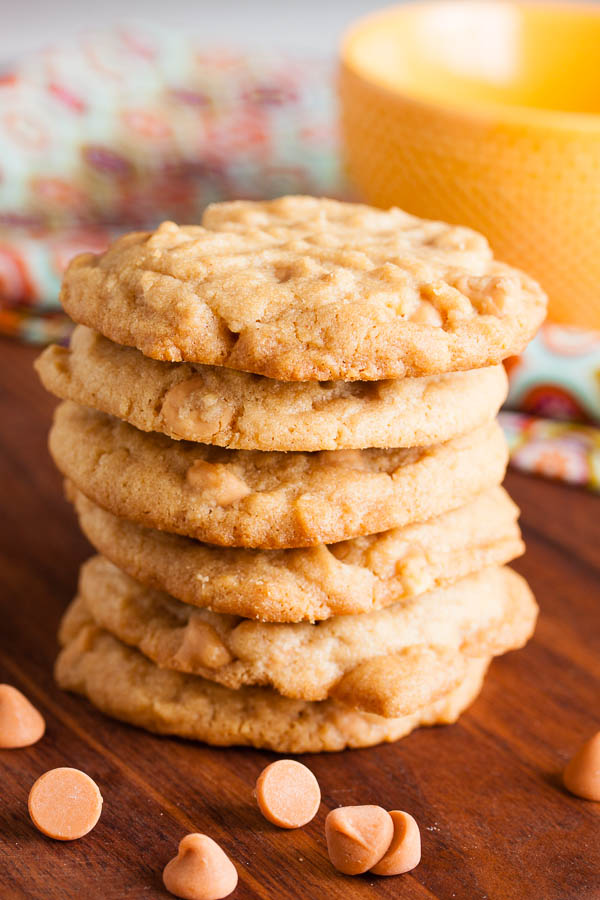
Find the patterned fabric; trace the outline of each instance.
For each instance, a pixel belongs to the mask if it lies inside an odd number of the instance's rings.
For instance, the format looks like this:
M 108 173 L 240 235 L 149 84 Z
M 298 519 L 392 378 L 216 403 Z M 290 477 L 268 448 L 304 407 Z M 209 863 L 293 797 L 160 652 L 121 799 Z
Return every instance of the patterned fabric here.
M 136 228 L 153 227 L 165 217 L 184 222 L 197 222 L 206 203 L 223 199 L 268 197 L 290 192 L 343 196 L 346 192 L 338 160 L 332 65 L 322 60 L 276 55 L 245 56 L 224 50 L 207 52 L 199 41 L 181 34 L 129 29 L 84 36 L 75 44 L 49 49 L 0 78 L 0 331 L 43 342 L 68 333 L 67 320 L 57 315 L 60 277 L 69 258 L 84 250 L 101 251 L 116 234 Z
M 535 418 L 524 414 L 504 411 L 500 415 L 500 420 L 509 444 L 512 465 L 524 471 L 554 479 L 558 479 L 577 485 L 585 486 L 596 491 L 600 491 L 600 428 Z
M 522 356 L 506 361 L 510 379 L 510 392 L 506 406 L 544 417 L 600 424 L 600 333 L 546 323 Z

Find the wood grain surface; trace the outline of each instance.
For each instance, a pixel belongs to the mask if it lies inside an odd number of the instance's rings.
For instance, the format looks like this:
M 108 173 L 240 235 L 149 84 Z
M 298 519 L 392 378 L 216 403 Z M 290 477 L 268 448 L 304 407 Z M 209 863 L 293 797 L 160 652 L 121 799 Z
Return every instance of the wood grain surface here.
M 296 832 L 281 832 L 261 818 L 251 797 L 254 780 L 273 754 L 244 750 L 216 750 L 178 740 L 154 737 L 104 718 L 80 698 L 59 692 L 52 679 L 58 620 L 75 589 L 78 567 L 90 552 L 63 497 L 44 444 L 54 402 L 43 392 L 30 368 L 36 351 L 7 342 L 0 343 L 0 481 L 2 492 L 0 679 L 20 687 L 47 717 L 47 735 L 37 745 L 25 750 L 0 751 L 0 899 L 5 900 L 123 900 L 167 897 L 161 882 L 162 869 L 187 831 L 204 831 L 219 841 L 236 863 L 241 879 L 234 898 L 346 900 L 371 897 L 410 900 L 571 900 L 600 899 L 600 805 L 571 798 L 561 787 L 557 774 L 579 742 L 600 726 L 600 499 L 586 492 L 512 473 L 506 484 L 523 511 L 522 523 L 529 552 L 514 566 L 530 580 L 543 610 L 535 638 L 526 649 L 494 662 L 481 697 L 457 725 L 420 731 L 397 744 L 374 749 L 303 757 L 320 781 L 324 803 L 311 825 Z M 412 874 L 395 878 L 343 877 L 328 864 L 323 829 L 326 812 L 337 805 L 374 803 L 411 812 L 422 827 L 423 861 Z M 30 785 L 46 769 L 61 765 L 81 767 L 97 781 L 104 797 L 104 810 L 97 828 L 84 839 L 70 843 L 55 842 L 37 833 L 27 818 L 26 803 Z

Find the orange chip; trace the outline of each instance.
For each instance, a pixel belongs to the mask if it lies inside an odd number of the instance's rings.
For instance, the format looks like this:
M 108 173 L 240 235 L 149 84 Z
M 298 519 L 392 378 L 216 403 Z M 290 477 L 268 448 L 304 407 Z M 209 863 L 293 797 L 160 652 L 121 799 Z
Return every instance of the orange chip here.
M 563 783 L 570 792 L 584 799 L 600 801 L 600 730 L 582 745 L 565 769 L 563 776 Z
M 317 813 L 320 804 L 321 796 L 319 785 L 313 773 L 304 765 L 293 760 L 286 759 L 276 761 L 265 768 L 256 782 L 256 798 L 261 812 L 268 821 L 280 827 L 290 829 L 301 827 L 311 821 Z
M 328 814 L 325 825 L 326 837 L 329 856 L 334 867 L 344 874 L 357 875 L 368 871 L 380 861 L 390 846 L 394 833 L 394 825 L 390 814 L 378 805 L 339 807 Z
M 221 900 L 235 890 L 238 879 L 237 870 L 229 858 L 217 843 L 205 834 L 193 833 L 185 836 L 180 842 L 177 855 L 166 866 L 163 873 L 163 881 L 168 891 L 183 900 Z
M 37 742 L 43 735 L 45 731 L 45 721 L 41 714 L 19 690 L 9 684 L 0 684 L 0 748 L 10 749 L 27 747 Z
M 414 818 L 406 812 L 391 810 L 390 814 L 394 827 L 393 837 L 388 849 L 379 862 L 370 869 L 372 873 L 382 876 L 389 876 L 402 874 L 412 870 L 417 866 L 421 858 L 421 842 L 419 828 Z
M 28 802 L 29 814 L 35 826 L 47 836 L 59 840 L 72 840 L 82 837 L 94 828 L 98 821 L 101 813 L 103 800 L 97 785 L 87 774 L 74 768 L 62 767 L 48 771 L 37 779 L 30 791 Z

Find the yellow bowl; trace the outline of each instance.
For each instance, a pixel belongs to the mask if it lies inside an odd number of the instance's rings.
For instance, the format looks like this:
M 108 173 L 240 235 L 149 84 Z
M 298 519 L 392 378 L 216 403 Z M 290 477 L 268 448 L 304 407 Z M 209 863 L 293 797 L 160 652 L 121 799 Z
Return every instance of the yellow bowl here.
M 343 40 L 340 85 L 344 142 L 349 174 L 366 200 L 381 207 L 398 205 L 418 215 L 469 225 L 486 234 L 498 256 L 536 276 L 550 295 L 550 319 L 600 328 L 600 6 L 439 0 L 414 3 L 385 10 L 358 23 Z

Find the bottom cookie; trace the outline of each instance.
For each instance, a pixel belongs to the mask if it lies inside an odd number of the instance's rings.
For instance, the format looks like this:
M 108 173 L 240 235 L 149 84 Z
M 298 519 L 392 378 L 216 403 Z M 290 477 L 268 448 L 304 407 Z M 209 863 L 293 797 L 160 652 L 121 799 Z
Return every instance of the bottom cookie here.
M 142 585 L 99 556 L 87 561 L 81 569 L 78 596 L 65 613 L 59 633 L 62 643 L 68 643 L 84 621 L 93 623 L 139 651 L 160 667 L 198 676 L 235 690 L 245 686 L 268 687 L 291 699 L 319 701 L 331 698 L 359 710 L 389 718 L 405 716 L 447 694 L 464 676 L 467 659 L 499 655 L 522 646 L 532 634 L 538 608 L 524 579 L 507 567 L 484 570 L 457 583 L 363 615 L 334 617 L 316 625 L 305 623 L 273 624 L 241 619 L 190 606 Z
M 397 740 L 421 725 L 453 723 L 479 693 L 490 659 L 469 660 L 465 677 L 457 687 L 440 699 L 405 717 L 390 719 L 356 711 L 330 700 L 314 702 L 284 698 L 268 688 L 245 687 L 235 691 L 196 676 L 160 669 L 138 651 L 127 646 L 90 622 L 82 621 L 77 633 L 62 650 L 57 660 L 55 674 L 60 687 L 85 695 L 100 710 L 121 720 L 158 733 L 175 735 L 219 746 L 244 745 L 287 753 L 331 751 L 369 746 Z

